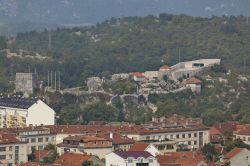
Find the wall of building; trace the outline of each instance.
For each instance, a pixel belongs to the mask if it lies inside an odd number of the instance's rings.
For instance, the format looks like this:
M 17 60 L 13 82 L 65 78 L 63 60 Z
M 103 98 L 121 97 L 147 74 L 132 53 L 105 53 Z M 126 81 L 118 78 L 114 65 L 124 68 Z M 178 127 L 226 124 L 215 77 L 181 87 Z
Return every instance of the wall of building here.
M 246 149 L 243 149 L 243 150 L 232 158 L 230 160 L 230 166 L 249 166 L 250 164 L 250 151 Z
M 43 124 L 44 125 L 54 125 L 55 123 L 55 111 L 42 101 L 40 100 L 37 101 L 37 102 L 28 109 L 28 117 L 26 119 L 26 124 L 28 125 L 32 124 L 33 125 L 39 125 Z

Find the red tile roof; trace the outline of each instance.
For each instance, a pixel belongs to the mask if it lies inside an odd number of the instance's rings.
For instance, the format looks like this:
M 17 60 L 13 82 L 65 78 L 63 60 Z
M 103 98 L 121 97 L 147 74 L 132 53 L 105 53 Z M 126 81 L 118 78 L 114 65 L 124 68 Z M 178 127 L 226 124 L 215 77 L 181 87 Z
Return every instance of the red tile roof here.
M 20 142 L 16 137 L 16 135 L 7 133 L 1 133 L 0 136 L 0 144 L 7 144 L 16 143 L 20 143 Z
M 104 134 L 98 134 L 99 137 L 102 137 L 106 139 L 110 139 L 114 145 L 125 144 L 134 144 L 135 142 L 134 140 L 129 138 L 126 136 L 124 136 L 118 133 L 113 133 L 113 138 L 110 138 L 110 133 L 106 133 Z
M 250 129 L 245 129 L 241 130 L 234 132 L 239 135 L 250 135 Z
M 199 159 L 189 158 L 181 158 L 177 160 L 176 163 L 178 163 L 182 165 L 183 166 L 197 166 L 204 160 Z
M 134 144 L 128 151 L 144 151 L 149 145 L 150 144 L 142 142 L 138 142 Z
M 132 72 L 131 75 L 138 77 L 144 77 L 143 73 L 139 72 Z
M 54 165 L 60 164 L 60 166 L 79 166 L 85 161 L 86 161 L 90 160 L 92 156 L 91 155 L 77 154 L 70 153 L 66 153 L 62 155 L 54 162 Z
M 242 148 L 236 148 L 238 147 L 235 148 L 229 152 L 225 155 L 225 158 L 230 159 L 232 158 L 243 150 Z
M 201 84 L 202 82 L 202 81 L 194 77 L 191 78 L 185 81 L 187 82 L 184 83 L 189 84 Z
M 165 65 L 164 65 L 160 67 L 160 70 L 166 70 L 171 69 L 169 66 Z
M 214 127 L 211 127 L 209 130 L 209 134 L 212 135 L 221 135 L 222 134 L 219 130 Z
M 44 159 L 42 158 L 47 157 L 53 154 L 53 150 L 37 150 L 34 152 L 35 158 L 35 160 L 38 161 L 41 159 Z

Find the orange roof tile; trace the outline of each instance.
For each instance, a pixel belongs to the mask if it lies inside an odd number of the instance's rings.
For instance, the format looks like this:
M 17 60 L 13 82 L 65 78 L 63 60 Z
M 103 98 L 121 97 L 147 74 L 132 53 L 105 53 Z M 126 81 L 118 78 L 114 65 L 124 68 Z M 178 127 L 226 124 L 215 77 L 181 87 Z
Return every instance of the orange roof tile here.
M 181 158 L 177 160 L 176 163 L 178 163 L 182 165 L 183 166 L 198 166 L 199 164 L 200 163 L 204 160 L 193 158 Z
M 202 82 L 202 81 L 194 77 L 191 78 L 187 80 L 186 79 L 186 84 L 201 84 Z
M 235 148 L 229 152 L 225 155 L 225 158 L 230 159 L 234 157 L 236 155 L 242 151 L 242 148 L 236 148 L 238 147 Z
M 219 130 L 214 127 L 211 127 L 209 130 L 209 134 L 212 135 L 221 135 L 222 134 Z
M 169 66 L 165 65 L 164 65 L 160 67 L 160 70 L 166 70 L 171 69 Z
M 54 162 L 54 165 L 58 164 L 59 165 L 60 163 L 60 166 L 79 166 L 85 161 L 86 161 L 90 160 L 92 156 L 91 155 L 77 154 L 70 153 L 66 153 L 62 155 Z
M 45 158 L 43 157 L 47 157 L 51 155 L 52 155 L 53 151 L 54 150 L 37 150 L 34 152 L 35 158 L 35 160 L 38 161 L 41 159 Z
M 144 151 L 149 145 L 150 144 L 142 142 L 138 142 L 134 144 L 128 151 Z
M 138 77 L 144 77 L 143 73 L 139 72 L 132 72 L 131 75 Z

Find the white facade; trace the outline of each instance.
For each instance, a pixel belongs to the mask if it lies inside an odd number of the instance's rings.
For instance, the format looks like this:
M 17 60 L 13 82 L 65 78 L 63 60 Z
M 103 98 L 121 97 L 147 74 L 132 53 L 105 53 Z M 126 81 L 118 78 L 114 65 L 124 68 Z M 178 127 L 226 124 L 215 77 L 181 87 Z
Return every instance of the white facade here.
M 137 158 L 130 157 L 126 159 L 123 158 L 113 152 L 112 152 L 108 154 L 107 154 L 105 158 L 106 160 L 106 164 L 104 165 L 109 166 L 136 166 L 137 163 L 148 163 L 148 166 L 158 166 L 158 164 L 157 160 L 153 157 L 145 158 L 141 157 Z
M 154 157 L 160 154 L 159 150 L 153 145 L 151 144 L 143 151 L 146 151 L 153 155 Z
M 55 123 L 55 111 L 42 101 L 40 99 L 28 108 L 26 109 L 22 108 L 18 108 L 7 106 L 0 106 L 0 128 L 8 128 L 19 127 L 23 127 L 31 125 L 35 126 L 36 125 L 54 125 Z
M 152 80 L 159 77 L 159 71 L 146 71 L 144 74 L 144 75 L 147 79 Z
M 26 120 L 26 124 L 29 125 L 42 125 L 40 124 L 47 125 L 54 125 L 55 123 L 55 111 L 42 101 L 40 100 L 38 100 L 38 101 L 29 108 L 28 108 L 27 112 L 28 112 Z
M 201 91 L 201 84 L 187 84 L 186 86 L 190 88 L 192 92 L 200 93 Z
M 189 149 L 194 148 L 199 148 L 208 143 L 209 143 L 209 134 L 208 130 L 200 130 L 196 129 L 198 130 L 184 131 L 179 131 L 173 132 L 175 131 L 170 132 L 152 133 L 140 135 L 141 134 L 129 134 L 127 135 L 128 137 L 137 141 L 154 140 L 158 140 L 158 141 L 167 139 L 176 141 L 176 144 L 179 145 L 184 144 L 182 145 L 187 145 L 187 146 Z
M 0 163 L 5 164 L 10 166 L 14 166 L 17 163 L 23 163 L 27 162 L 27 144 L 23 143 L 14 143 L 10 144 L 6 144 L 0 145 Z

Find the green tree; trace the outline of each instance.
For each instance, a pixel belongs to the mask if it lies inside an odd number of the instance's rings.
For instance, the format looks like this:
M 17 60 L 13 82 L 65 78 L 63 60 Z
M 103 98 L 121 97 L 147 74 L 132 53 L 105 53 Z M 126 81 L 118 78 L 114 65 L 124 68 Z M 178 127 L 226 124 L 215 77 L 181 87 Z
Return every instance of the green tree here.
M 213 145 L 210 143 L 206 144 L 205 144 L 202 149 L 202 152 L 204 156 L 205 156 L 208 161 L 214 161 L 214 159 L 218 158 L 218 154 L 219 155 L 216 150 L 214 146 L 215 145 Z

